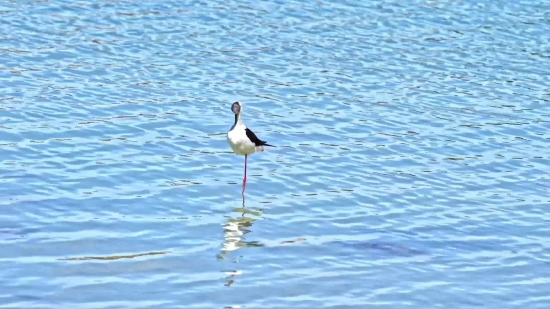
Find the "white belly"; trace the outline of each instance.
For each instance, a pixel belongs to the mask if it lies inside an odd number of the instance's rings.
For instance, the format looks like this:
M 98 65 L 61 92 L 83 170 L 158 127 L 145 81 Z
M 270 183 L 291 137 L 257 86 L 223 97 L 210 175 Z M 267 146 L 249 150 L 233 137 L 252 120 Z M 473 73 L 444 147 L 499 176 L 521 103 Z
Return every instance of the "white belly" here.
M 246 135 L 244 128 L 242 129 L 238 128 L 228 132 L 227 137 L 228 142 L 234 153 L 238 155 L 250 155 L 258 151 L 263 151 L 263 146 L 256 147 L 255 144 L 250 141 Z

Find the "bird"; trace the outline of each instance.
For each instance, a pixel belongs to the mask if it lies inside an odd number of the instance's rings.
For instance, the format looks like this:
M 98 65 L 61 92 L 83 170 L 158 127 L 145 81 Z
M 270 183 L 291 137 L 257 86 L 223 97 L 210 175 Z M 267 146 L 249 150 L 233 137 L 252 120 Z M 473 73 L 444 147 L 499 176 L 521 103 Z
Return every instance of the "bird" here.
M 243 196 L 246 187 L 247 163 L 247 157 L 252 154 L 264 151 L 264 146 L 276 147 L 269 144 L 265 141 L 260 140 L 252 131 L 243 124 L 242 119 L 242 114 L 243 106 L 238 100 L 231 105 L 231 109 L 235 116 L 235 120 L 233 125 L 227 134 L 227 140 L 231 148 L 236 155 L 245 155 L 244 174 L 242 190 Z

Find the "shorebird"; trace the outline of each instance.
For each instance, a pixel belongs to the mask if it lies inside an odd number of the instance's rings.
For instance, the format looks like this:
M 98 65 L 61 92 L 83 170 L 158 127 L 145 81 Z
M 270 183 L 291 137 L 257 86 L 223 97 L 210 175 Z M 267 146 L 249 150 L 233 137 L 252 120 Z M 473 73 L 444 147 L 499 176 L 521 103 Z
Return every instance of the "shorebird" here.
M 244 174 L 242 191 L 244 195 L 246 185 L 247 163 L 247 156 L 253 154 L 256 152 L 260 152 L 264 150 L 264 146 L 275 146 L 267 144 L 267 142 L 261 140 L 249 129 L 242 123 L 242 105 L 238 100 L 232 104 L 231 109 L 235 116 L 235 121 L 229 132 L 227 134 L 227 139 L 230 146 L 236 155 L 244 155 L 245 157 Z

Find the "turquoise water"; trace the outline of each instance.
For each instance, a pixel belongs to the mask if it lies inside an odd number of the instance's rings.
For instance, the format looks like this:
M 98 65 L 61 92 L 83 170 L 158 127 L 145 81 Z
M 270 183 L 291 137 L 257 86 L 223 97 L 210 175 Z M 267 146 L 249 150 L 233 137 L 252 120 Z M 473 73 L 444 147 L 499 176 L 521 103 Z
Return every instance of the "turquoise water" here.
M 0 154 L 0 309 L 9 308 L 451 308 L 549 308 L 550 300 L 550 159 L 550 1 L 277 1 L 87 1 L 0 1 Z M 278 147 L 249 157 L 247 189 L 244 199 L 241 194 L 244 158 L 231 153 L 225 134 L 234 123 L 230 105 L 237 100 L 244 104 L 244 122 L 262 139 Z

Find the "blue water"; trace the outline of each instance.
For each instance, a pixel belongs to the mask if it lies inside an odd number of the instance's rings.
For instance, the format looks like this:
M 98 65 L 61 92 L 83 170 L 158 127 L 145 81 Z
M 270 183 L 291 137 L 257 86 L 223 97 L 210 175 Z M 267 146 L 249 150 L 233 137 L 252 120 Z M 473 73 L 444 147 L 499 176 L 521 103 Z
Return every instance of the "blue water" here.
M 550 308 L 550 17 L 549 1 L 433 1 L 327 1 L 232 1 L 118 1 L 114 0 L 0 1 L 0 308 L 41 308 L 332 308 L 513 308 L 545 309 Z M 247 189 L 243 200 L 241 193 L 244 158 L 232 154 L 225 137 L 233 122 L 230 103 L 242 101 L 244 122 L 261 138 L 278 147 L 249 156 Z

